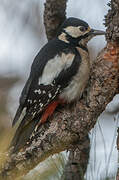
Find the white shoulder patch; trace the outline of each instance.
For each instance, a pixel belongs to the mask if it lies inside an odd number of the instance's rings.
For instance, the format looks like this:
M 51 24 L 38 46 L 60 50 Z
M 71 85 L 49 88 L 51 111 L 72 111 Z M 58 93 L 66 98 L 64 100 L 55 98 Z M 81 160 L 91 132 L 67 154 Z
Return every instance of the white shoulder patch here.
M 70 53 L 68 54 L 62 53 L 62 55 L 61 56 L 57 55 L 52 59 L 48 61 L 48 62 L 45 67 L 41 77 L 39 79 L 38 85 L 39 83 L 39 85 L 42 84 L 46 85 L 51 84 L 55 77 L 57 77 L 62 70 L 65 69 L 66 69 L 71 66 L 72 63 L 74 59 L 75 54 Z

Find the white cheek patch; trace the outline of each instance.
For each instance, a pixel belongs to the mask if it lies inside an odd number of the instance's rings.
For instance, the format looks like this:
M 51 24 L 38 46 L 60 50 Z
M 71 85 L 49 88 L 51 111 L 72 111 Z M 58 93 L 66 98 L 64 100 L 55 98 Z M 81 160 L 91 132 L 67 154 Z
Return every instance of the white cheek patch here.
M 78 36 L 84 35 L 90 31 L 91 30 L 89 26 L 88 29 L 84 32 L 80 31 L 80 27 L 82 26 L 76 26 L 78 27 L 72 26 L 70 26 L 64 29 L 65 31 L 66 32 L 71 36 L 75 38 L 80 37 Z
M 48 62 L 45 67 L 41 77 L 39 79 L 38 85 L 39 83 L 39 85 L 42 84 L 46 85 L 51 84 L 53 80 L 57 77 L 62 70 L 67 68 L 70 67 L 74 59 L 74 57 L 75 55 L 71 53 L 67 54 L 63 53 L 62 54 L 61 56 L 57 55 L 52 59 L 48 61 Z
M 79 28 L 79 27 L 70 26 L 64 29 L 70 36 L 71 36 L 75 38 L 76 38 L 82 35 L 82 33 Z

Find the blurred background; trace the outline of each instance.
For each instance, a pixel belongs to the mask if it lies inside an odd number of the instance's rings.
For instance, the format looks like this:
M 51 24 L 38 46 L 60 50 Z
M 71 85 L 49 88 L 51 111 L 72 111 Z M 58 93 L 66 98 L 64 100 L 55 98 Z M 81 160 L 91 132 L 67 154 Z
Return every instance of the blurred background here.
M 43 21 L 43 16 L 44 4 L 45 0 L 8 0 L 0 0 L 0 141 L 3 133 L 4 136 L 4 131 L 11 129 L 11 123 L 16 110 L 18 105 L 18 101 L 21 91 L 28 76 L 30 71 L 30 67 L 34 58 L 40 49 L 47 41 Z M 88 168 L 86 175 L 86 180 L 97 180 L 109 178 L 110 179 L 114 179 L 117 170 L 118 154 L 116 149 L 116 145 L 115 141 L 116 137 L 116 129 L 118 125 L 118 113 L 110 113 L 118 106 L 117 95 L 113 102 L 109 104 L 105 111 L 99 118 L 95 128 L 91 131 L 90 135 L 91 143 L 91 147 L 90 158 Z M 107 12 L 108 8 L 107 4 L 108 0 L 90 0 L 90 4 L 88 0 L 84 1 L 83 0 L 77 1 L 69 0 L 67 8 L 67 17 L 75 17 L 80 18 L 88 22 L 91 27 L 98 29 L 105 30 L 104 24 L 104 16 Z M 61 173 L 68 156 L 68 154 L 64 153 L 49 159 L 42 164 L 44 164 L 37 167 L 35 171 L 35 175 L 36 179 L 39 179 L 39 172 L 44 175 L 40 175 L 40 180 L 45 179 L 59 179 Z M 104 47 L 106 43 L 104 37 L 95 37 L 89 44 L 90 53 L 92 60 L 94 60 L 99 51 Z M 46 175 L 46 169 L 50 173 Z M 49 166 L 48 163 L 52 163 L 52 166 Z M 50 170 L 49 167 L 53 167 Z

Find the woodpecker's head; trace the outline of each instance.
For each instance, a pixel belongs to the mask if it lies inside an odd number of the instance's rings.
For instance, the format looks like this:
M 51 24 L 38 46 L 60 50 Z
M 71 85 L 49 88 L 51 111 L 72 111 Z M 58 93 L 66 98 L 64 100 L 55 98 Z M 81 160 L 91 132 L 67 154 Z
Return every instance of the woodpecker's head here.
M 99 35 L 103 35 L 106 33 L 103 31 L 91 29 L 87 23 L 86 22 L 76 18 L 69 18 L 64 21 L 64 22 L 61 26 L 59 30 L 57 35 L 59 39 L 67 43 L 75 45 L 82 44 L 82 45 L 86 45 L 90 39 L 92 39 L 94 36 Z

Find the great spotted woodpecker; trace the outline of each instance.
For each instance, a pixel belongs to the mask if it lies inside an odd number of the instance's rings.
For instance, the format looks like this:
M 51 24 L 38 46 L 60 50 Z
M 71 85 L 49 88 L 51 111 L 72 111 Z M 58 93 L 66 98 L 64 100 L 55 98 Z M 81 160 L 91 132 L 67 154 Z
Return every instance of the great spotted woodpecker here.
M 43 47 L 35 58 L 31 67 L 30 75 L 25 85 L 21 94 L 19 106 L 13 121 L 13 125 L 19 120 L 22 113 L 25 109 L 25 114 L 20 124 L 17 129 L 11 144 L 14 148 L 15 153 L 19 149 L 24 146 L 30 137 L 36 126 L 38 126 L 45 122 L 53 113 L 56 108 L 59 104 L 70 103 L 80 98 L 83 92 L 87 82 L 89 78 L 90 70 L 90 60 L 88 51 L 87 46 L 88 41 L 92 38 L 97 35 L 104 35 L 106 32 L 102 31 L 91 29 L 87 23 L 79 19 L 75 18 L 67 18 L 64 22 L 59 29 L 57 35 L 54 39 L 50 41 Z

